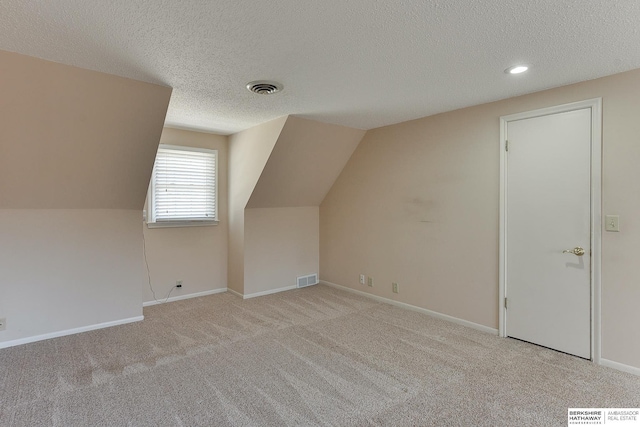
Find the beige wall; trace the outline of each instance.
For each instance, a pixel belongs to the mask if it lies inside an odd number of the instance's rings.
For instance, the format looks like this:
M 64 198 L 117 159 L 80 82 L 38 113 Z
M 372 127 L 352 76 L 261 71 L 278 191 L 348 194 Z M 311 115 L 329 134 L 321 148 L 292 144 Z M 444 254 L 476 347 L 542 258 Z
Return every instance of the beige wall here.
M 365 131 L 288 116 L 260 125 L 230 137 L 229 184 L 230 203 L 229 266 L 229 288 L 245 295 L 276 290 L 294 285 L 296 276 L 318 273 L 319 228 L 317 208 L 364 134 Z
M 7 319 L 6 331 L 0 331 L 0 343 L 77 328 L 142 316 L 142 294 L 140 286 L 143 281 L 141 222 L 141 211 L 104 209 L 94 210 L 2 209 L 0 215 L 0 316 Z
M 157 147 L 171 93 L 169 88 L 51 62 L 26 56 L 0 51 L 0 193 L 0 208 L 23 208 L 142 209 Z
M 319 207 L 294 207 L 292 208 L 268 208 L 246 209 L 245 214 L 245 276 L 244 294 L 248 295 L 296 285 L 296 277 L 319 272 Z
M 244 293 L 244 247 L 245 237 L 244 210 L 251 195 L 287 119 L 285 116 L 257 126 L 231 136 L 229 140 L 229 235 L 228 252 L 228 288 L 242 294 Z
M 640 368 L 640 341 L 638 337 L 640 289 L 635 263 L 635 248 L 640 242 L 640 116 L 640 69 L 630 72 L 489 104 L 464 109 L 369 131 L 323 202 L 320 210 L 321 248 L 321 279 L 415 305 L 494 328 L 498 326 L 499 116 L 598 97 L 603 97 L 603 214 L 620 214 L 621 233 L 603 233 L 602 274 L 602 358 Z M 360 272 L 375 277 L 374 289 L 357 284 Z M 400 283 L 400 294 L 392 294 L 390 282 Z
M 183 287 L 171 290 L 171 297 L 182 296 L 219 289 L 227 288 L 228 199 L 227 192 L 227 136 L 167 128 L 163 129 L 160 144 L 177 145 L 218 150 L 218 216 L 219 222 L 218 226 L 162 228 L 148 228 L 143 224 L 146 246 L 146 254 L 150 272 L 151 281 L 157 300 L 165 297 L 178 280 L 183 280 Z M 143 300 L 150 303 L 154 298 L 146 280 L 143 284 Z
M 263 171 L 247 204 L 247 208 L 319 206 L 322 201 L 365 133 L 361 130 L 290 116 L 289 115 Z
M 7 317 L 7 329 L 0 332 L 0 342 L 30 339 L 37 335 L 61 333 L 70 329 L 91 327 L 101 323 L 122 321 L 142 315 L 143 260 L 141 223 L 144 200 L 171 92 L 169 88 L 0 51 L 0 317 Z

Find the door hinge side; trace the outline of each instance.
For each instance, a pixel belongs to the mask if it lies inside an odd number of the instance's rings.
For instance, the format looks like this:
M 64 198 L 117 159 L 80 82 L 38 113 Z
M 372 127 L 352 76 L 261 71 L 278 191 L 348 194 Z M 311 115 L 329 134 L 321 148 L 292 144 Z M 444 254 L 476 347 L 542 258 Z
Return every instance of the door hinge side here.
M 509 149 L 509 141 L 507 140 L 505 140 L 505 149 L 508 153 Z
M 504 308 L 507 309 L 508 307 L 508 299 L 506 296 L 504 299 Z

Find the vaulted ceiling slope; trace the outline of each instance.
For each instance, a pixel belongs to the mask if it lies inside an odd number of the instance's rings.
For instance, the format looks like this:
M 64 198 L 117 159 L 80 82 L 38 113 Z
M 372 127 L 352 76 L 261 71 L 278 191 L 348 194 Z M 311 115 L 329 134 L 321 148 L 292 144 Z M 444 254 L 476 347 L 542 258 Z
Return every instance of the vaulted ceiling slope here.
M 289 115 L 247 204 L 247 208 L 296 207 L 309 206 L 319 206 L 365 133 L 361 130 L 290 116 Z
M 69 66 L 8 52 L 0 51 L 0 208 L 59 209 L 142 209 L 171 93 L 170 88 Z
M 157 0 L 4 0 L 0 2 L 0 48 L 67 64 L 174 87 L 166 124 L 231 134 L 288 114 L 356 128 L 368 129 L 640 68 L 640 1 L 634 0 L 440 0 L 374 1 L 370 0 L 274 1 L 224 0 L 206 1 Z M 277 80 L 284 84 L 284 92 L 271 96 L 254 95 L 245 89 L 245 83 L 258 79 Z M 526 75 L 510 76 L 502 71 L 520 62 L 532 66 Z
M 253 191 L 263 172 L 265 166 L 288 118 L 286 115 L 235 134 L 230 137 L 229 158 L 229 203 L 232 214 L 230 220 L 238 215 L 242 216 Z

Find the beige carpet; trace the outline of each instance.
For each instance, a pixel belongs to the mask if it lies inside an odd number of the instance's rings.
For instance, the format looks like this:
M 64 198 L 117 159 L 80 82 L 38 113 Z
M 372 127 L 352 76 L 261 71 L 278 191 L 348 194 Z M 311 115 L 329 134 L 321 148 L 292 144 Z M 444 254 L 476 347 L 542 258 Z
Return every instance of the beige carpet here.
M 320 285 L 244 301 L 230 294 L 221 294 L 145 308 L 143 322 L 0 350 L 0 426 L 316 426 L 567 426 L 567 407 L 640 407 L 640 378 L 598 366 L 587 361 L 514 340 L 497 337 Z

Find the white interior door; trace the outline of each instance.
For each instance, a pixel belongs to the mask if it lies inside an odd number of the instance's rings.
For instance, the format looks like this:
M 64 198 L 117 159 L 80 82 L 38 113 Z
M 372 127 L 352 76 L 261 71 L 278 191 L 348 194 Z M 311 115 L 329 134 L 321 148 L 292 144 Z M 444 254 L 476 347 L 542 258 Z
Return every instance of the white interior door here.
M 506 335 L 582 357 L 591 359 L 591 173 L 592 113 L 590 107 L 576 110 L 505 122 L 508 147 L 506 154 L 505 235 L 505 257 Z

